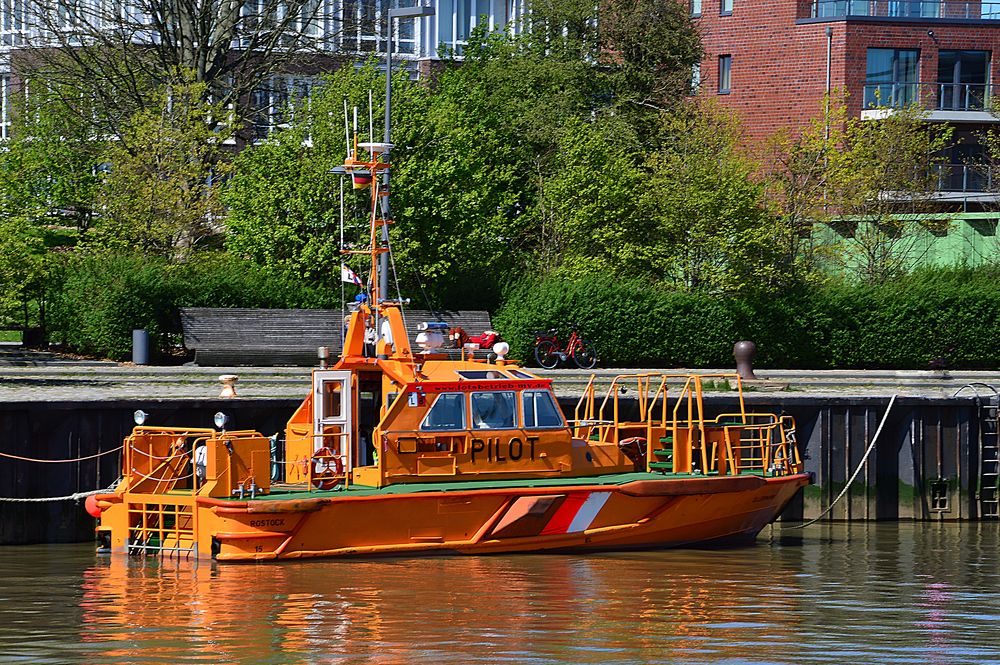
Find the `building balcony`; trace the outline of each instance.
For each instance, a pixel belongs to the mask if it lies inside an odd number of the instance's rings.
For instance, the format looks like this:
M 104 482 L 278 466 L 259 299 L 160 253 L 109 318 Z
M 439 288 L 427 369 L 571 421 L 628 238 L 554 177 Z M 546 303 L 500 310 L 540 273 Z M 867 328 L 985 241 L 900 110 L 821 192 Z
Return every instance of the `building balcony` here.
M 813 0 L 811 18 L 816 19 L 841 19 L 855 17 L 864 17 L 889 20 L 953 20 L 1000 21 L 1000 2 L 989 2 L 981 0 Z
M 936 187 L 933 198 L 940 201 L 993 202 L 997 200 L 996 186 L 1000 186 L 1000 182 L 996 181 L 993 166 L 978 164 L 939 164 L 934 167 L 934 173 Z
M 960 192 L 965 193 L 988 192 L 994 191 L 994 184 L 1000 185 L 1000 183 L 995 183 L 992 166 L 980 164 L 940 164 L 935 166 L 935 172 L 938 192 Z
M 872 83 L 864 85 L 862 119 L 876 119 L 883 118 L 902 108 L 915 107 L 924 111 L 928 120 L 957 123 L 995 123 L 1000 121 L 991 111 L 993 88 L 992 84 L 910 82 L 898 83 Z

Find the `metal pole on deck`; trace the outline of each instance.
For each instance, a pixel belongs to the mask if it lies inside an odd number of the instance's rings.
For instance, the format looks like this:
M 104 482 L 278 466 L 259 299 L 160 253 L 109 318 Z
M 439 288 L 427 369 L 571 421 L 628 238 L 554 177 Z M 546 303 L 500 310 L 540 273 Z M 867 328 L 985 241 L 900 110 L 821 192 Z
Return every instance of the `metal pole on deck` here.
M 428 17 L 435 15 L 434 7 L 416 6 L 417 7 L 393 8 L 388 10 L 386 46 L 386 85 L 384 127 L 384 142 L 387 148 L 383 154 L 385 162 L 389 162 L 391 139 L 391 92 L 393 28 L 395 19 Z M 383 299 L 387 299 L 388 289 L 389 258 L 388 253 L 383 253 L 379 260 L 379 291 Z M 390 171 L 387 167 L 383 173 L 383 195 L 380 201 L 382 216 L 385 220 L 391 219 L 389 196 Z M 381 232 L 381 238 L 383 246 L 387 247 L 389 242 L 389 233 L 387 225 L 383 225 Z

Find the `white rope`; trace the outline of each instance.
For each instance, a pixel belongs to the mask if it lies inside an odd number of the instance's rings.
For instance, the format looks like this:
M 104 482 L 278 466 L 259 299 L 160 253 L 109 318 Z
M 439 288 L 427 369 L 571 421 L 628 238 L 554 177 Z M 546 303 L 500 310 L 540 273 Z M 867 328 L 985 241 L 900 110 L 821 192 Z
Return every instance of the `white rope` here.
M 881 421 L 877 429 L 871 442 L 854 472 L 843 489 L 833 502 L 817 517 L 805 523 L 788 527 L 789 528 L 803 528 L 815 523 L 827 515 L 847 492 L 857 477 L 867 460 L 871 452 L 874 448 L 896 399 L 897 394 L 893 394 L 891 398 Z
M 397 302 L 399 302 L 399 308 L 404 328 L 406 328 L 406 318 L 405 311 L 402 305 L 402 296 L 400 289 L 399 282 L 394 259 L 391 249 L 391 245 L 387 240 L 387 247 L 391 250 L 388 252 L 393 275 L 393 279 L 397 293 Z
M 68 500 L 78 501 L 89 496 L 106 492 L 108 490 L 101 489 L 85 492 L 80 492 L 69 495 L 57 497 L 31 498 L 20 498 L 0 497 L 0 502 L 26 503 L 43 502 L 52 502 Z
M 56 497 L 24 498 L 0 497 L 0 502 L 21 503 L 29 503 L 52 502 L 70 500 L 78 501 L 92 495 L 112 492 L 121 480 L 119 478 L 107 488 L 75 493 L 68 495 Z
M 188 451 L 184 450 L 167 457 L 160 456 L 156 456 L 150 453 L 145 452 L 135 447 L 132 447 L 133 452 L 136 452 L 148 458 L 163 461 L 167 461 L 189 456 Z
M 22 461 L 42 463 L 70 463 L 94 459 L 102 456 L 120 451 L 122 446 L 92 455 L 82 457 L 63 459 L 43 459 L 20 456 L 4 453 L 0 453 L 0 457 Z
M 151 480 L 161 482 L 170 482 L 188 479 L 194 477 L 195 473 L 194 471 L 183 476 L 161 477 L 156 477 L 144 474 L 136 469 L 132 468 L 133 473 L 147 480 Z

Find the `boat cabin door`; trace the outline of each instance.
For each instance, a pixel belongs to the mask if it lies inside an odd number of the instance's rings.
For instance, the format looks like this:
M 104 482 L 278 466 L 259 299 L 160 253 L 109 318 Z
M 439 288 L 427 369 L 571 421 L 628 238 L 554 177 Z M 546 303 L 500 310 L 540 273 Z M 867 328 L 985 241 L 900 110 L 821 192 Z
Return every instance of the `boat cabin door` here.
M 352 375 L 350 371 L 316 370 L 313 374 L 313 394 L 314 452 L 327 448 L 331 457 L 338 462 L 337 466 L 339 471 L 349 474 L 353 467 L 351 437 L 353 428 L 352 415 L 353 411 L 351 389 Z

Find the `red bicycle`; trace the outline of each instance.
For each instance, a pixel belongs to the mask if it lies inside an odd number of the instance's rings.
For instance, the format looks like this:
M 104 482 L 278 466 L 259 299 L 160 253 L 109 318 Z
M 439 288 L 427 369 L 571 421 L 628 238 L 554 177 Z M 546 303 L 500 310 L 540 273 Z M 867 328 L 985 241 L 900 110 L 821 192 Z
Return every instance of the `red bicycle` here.
M 560 349 L 560 344 L 556 329 L 534 332 L 535 342 L 534 357 L 539 366 L 548 369 L 554 369 L 560 362 L 564 362 L 571 358 L 580 369 L 591 369 L 596 366 L 598 359 L 595 345 L 578 335 L 575 325 L 571 325 L 571 333 L 565 348 Z

